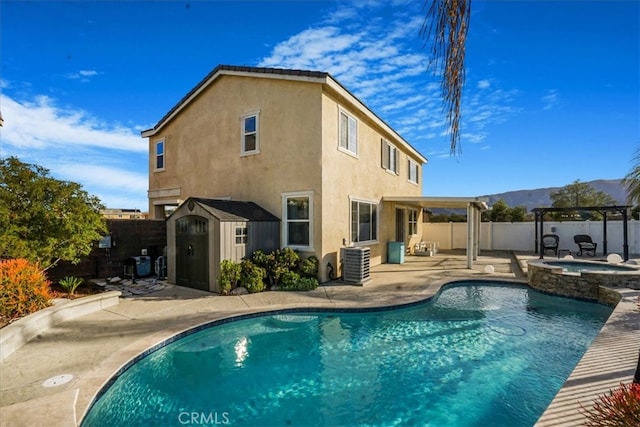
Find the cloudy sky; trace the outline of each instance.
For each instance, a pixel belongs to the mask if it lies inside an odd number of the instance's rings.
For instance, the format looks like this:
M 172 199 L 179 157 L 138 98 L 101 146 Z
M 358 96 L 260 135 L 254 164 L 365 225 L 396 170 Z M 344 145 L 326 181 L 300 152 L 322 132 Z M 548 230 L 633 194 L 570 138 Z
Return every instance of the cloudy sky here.
M 619 179 L 630 170 L 633 153 L 640 143 L 640 1 L 499 1 L 473 0 L 467 56 L 461 135 L 462 155 L 451 156 L 439 91 L 439 78 L 427 70 L 430 49 L 418 35 L 424 16 L 421 0 L 297 1 L 70 1 L 64 2 L 3 0 L 0 6 L 0 107 L 5 124 L 0 130 L 0 157 L 17 156 L 23 161 L 42 165 L 58 178 L 76 181 L 110 207 L 147 209 L 147 142 L 139 132 L 152 126 L 217 64 L 295 68 L 329 72 L 430 159 L 424 170 L 423 193 L 429 196 L 476 196 L 523 189 L 566 185 L 576 180 Z

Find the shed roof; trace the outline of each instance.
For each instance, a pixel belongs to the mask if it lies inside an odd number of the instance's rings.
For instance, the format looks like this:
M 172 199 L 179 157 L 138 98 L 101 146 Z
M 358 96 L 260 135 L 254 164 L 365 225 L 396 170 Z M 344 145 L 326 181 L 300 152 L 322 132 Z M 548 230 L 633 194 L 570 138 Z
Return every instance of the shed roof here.
M 204 209 L 216 218 L 222 222 L 241 221 L 252 221 L 279 222 L 280 219 L 255 203 L 251 202 L 226 200 L 198 198 L 189 198 L 200 205 Z

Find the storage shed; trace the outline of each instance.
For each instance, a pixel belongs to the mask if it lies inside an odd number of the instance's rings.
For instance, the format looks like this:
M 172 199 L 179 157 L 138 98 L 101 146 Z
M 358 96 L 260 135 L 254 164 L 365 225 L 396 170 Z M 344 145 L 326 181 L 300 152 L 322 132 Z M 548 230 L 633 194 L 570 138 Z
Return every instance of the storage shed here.
M 167 219 L 167 272 L 169 281 L 178 285 L 219 293 L 217 282 L 220 262 L 226 258 L 238 262 L 258 249 L 268 253 L 280 247 L 280 220 L 274 215 L 252 202 L 197 198 L 191 197 L 179 206 Z

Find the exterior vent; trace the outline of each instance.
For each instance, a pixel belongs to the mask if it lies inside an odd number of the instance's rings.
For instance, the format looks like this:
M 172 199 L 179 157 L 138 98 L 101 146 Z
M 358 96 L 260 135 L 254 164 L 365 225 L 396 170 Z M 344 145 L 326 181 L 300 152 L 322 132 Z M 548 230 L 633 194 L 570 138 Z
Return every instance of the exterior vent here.
M 359 284 L 363 285 L 370 280 L 370 248 L 366 247 L 350 247 L 346 248 L 342 248 L 343 270 L 343 281 L 348 283 Z

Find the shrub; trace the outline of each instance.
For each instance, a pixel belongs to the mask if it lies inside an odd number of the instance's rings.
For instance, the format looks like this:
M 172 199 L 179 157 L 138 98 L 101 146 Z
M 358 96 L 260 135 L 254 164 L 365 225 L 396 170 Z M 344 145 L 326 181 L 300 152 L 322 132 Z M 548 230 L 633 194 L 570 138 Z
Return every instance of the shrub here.
M 312 277 L 302 277 L 296 272 L 289 271 L 284 273 L 282 277 L 282 281 L 279 287 L 280 290 L 287 291 L 305 291 L 312 290 L 317 288 L 319 283 L 317 279 Z
M 278 249 L 269 254 L 265 254 L 261 251 L 256 251 L 252 254 L 251 261 L 256 265 L 264 269 L 266 273 L 267 281 L 270 287 L 272 287 L 280 283 L 282 274 L 296 267 L 300 260 L 299 256 L 296 252 L 289 248 Z
M 59 281 L 59 285 L 65 290 L 67 291 L 68 295 L 73 295 L 78 287 L 79 286 L 83 283 L 83 279 L 71 276 L 68 276 Z
M 222 294 L 228 294 L 231 290 L 237 286 L 237 284 L 241 277 L 241 264 L 230 260 L 223 260 L 220 264 L 220 275 L 218 279 L 218 283 Z
M 52 294 L 49 287 L 50 283 L 38 266 L 23 259 L 8 259 L 6 260 L 0 260 L 0 315 L 7 318 L 12 319 L 26 315 L 47 307 L 51 305 Z
M 266 274 L 265 269 L 255 264 L 249 260 L 243 260 L 240 265 L 241 267 L 241 282 L 247 289 L 249 293 L 263 292 L 266 288 L 264 281 Z
M 640 426 L 640 384 L 633 383 L 627 384 L 621 383 L 620 387 L 610 391 L 610 395 L 603 395 L 595 402 L 593 407 L 589 409 L 582 407 L 582 411 L 588 420 L 585 425 L 591 427 L 605 427 L 609 426 L 626 427 L 633 427 Z
M 316 277 L 318 273 L 319 266 L 319 262 L 318 258 L 314 256 L 311 256 L 306 259 L 300 263 L 299 268 L 301 275 L 308 277 Z

